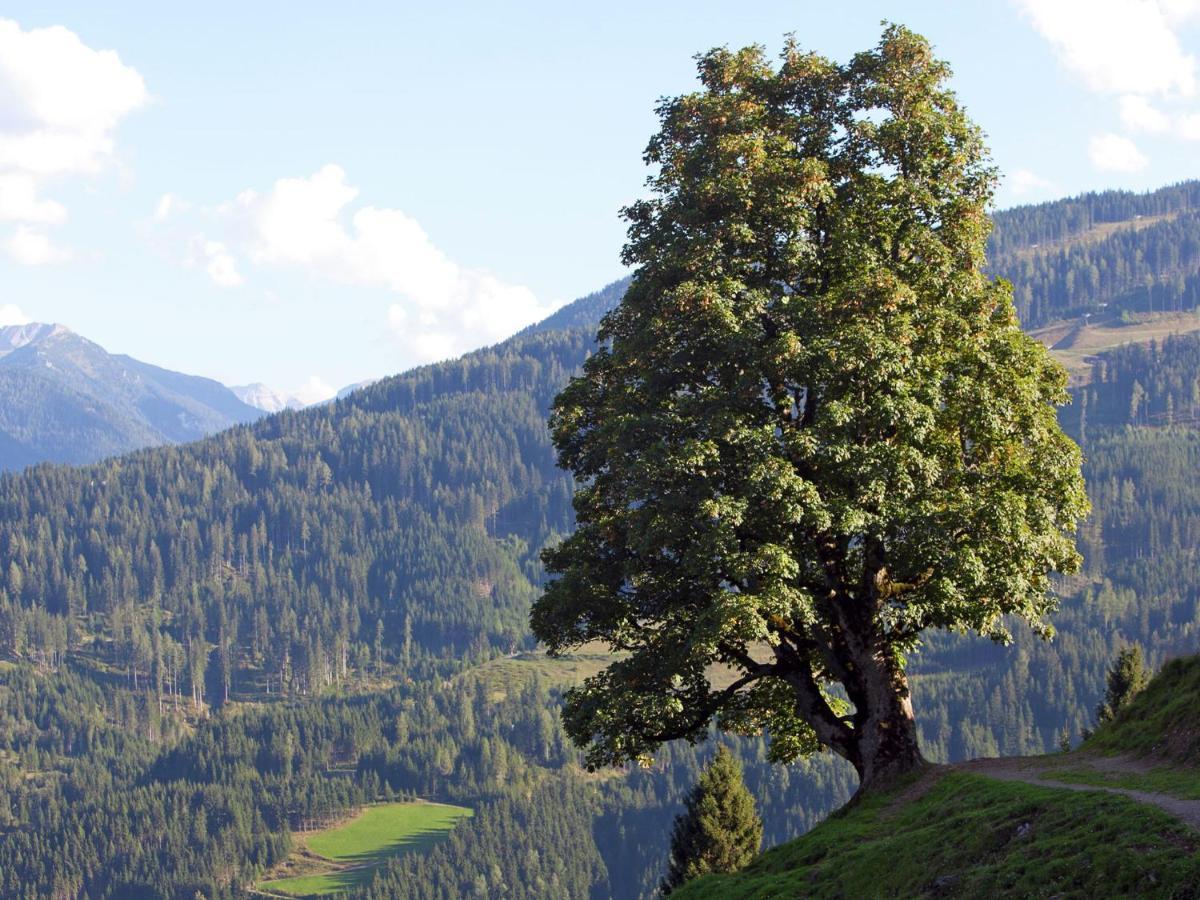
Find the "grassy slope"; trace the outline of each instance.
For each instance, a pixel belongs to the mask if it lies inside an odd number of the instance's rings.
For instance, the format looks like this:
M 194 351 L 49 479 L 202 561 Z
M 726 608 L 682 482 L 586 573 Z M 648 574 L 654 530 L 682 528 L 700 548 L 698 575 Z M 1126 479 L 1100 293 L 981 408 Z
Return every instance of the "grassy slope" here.
M 923 794 L 914 788 L 866 798 L 840 811 L 805 836 L 763 854 L 742 873 L 701 878 L 672 895 L 681 899 L 806 897 L 1137 897 L 1200 898 L 1200 834 L 1159 809 L 1108 793 L 1075 792 L 1012 781 L 1000 781 L 962 771 L 948 771 Z M 1200 655 L 1169 662 L 1142 693 L 1075 753 L 1043 758 L 1048 778 L 1096 785 L 1128 787 L 1194 798 L 1200 793 Z M 1147 768 L 1141 773 L 1103 774 L 1090 764 L 1104 754 L 1141 757 Z
M 873 796 L 834 815 L 805 836 L 761 855 L 748 869 L 735 875 L 710 876 L 691 883 L 672 895 L 682 900 L 727 898 L 994 897 L 1197 897 L 1200 884 L 1200 835 L 1161 811 L 1112 794 L 1068 791 L 951 772 L 915 801 L 890 795 Z
M 1103 753 L 1124 753 L 1139 756 L 1153 756 L 1185 766 L 1200 768 L 1200 655 L 1169 661 L 1140 695 L 1118 713 L 1114 720 L 1097 730 L 1084 746 L 1088 749 Z
M 1200 799 L 1200 655 L 1168 662 L 1145 690 L 1112 721 L 1100 727 L 1076 753 L 1063 758 L 1063 768 L 1048 767 L 1046 777 L 1065 782 L 1156 792 L 1186 799 Z M 1134 760 L 1139 765 L 1105 772 L 1104 757 L 1119 756 Z
M 1029 258 L 1057 254 L 1073 246 L 1085 246 L 1099 243 L 1119 232 L 1136 231 L 1179 217 L 1178 211 L 1161 215 L 1143 216 L 1130 220 L 1099 223 L 1086 230 L 1078 232 L 1063 240 L 1041 242 L 1013 252 L 1017 258 Z
M 400 803 L 370 807 L 343 827 L 318 832 L 304 842 L 311 851 L 324 858 L 347 862 L 358 862 L 411 849 L 427 847 L 453 828 L 459 819 L 472 815 L 472 810 L 463 807 L 433 803 Z
M 388 856 L 407 851 L 424 849 L 444 837 L 462 818 L 471 816 L 474 812 L 467 808 L 443 804 L 418 802 L 384 804 L 367 808 L 350 822 L 337 827 L 299 836 L 300 856 L 305 862 L 312 862 L 312 856 L 342 864 L 346 867 L 333 871 L 317 872 L 268 881 L 259 885 L 260 889 L 299 896 L 317 896 L 349 890 L 369 879 L 372 866 Z
M 1078 321 L 1053 323 L 1031 331 L 1030 335 L 1050 347 L 1052 355 L 1068 369 L 1073 384 L 1084 384 L 1090 379 L 1092 368 L 1091 359 L 1103 351 L 1130 343 L 1147 343 L 1152 340 L 1162 340 L 1172 334 L 1183 334 L 1200 330 L 1200 312 L 1141 314 L 1135 322 L 1128 324 L 1112 321 L 1100 321 L 1084 326 Z
M 542 651 L 531 652 L 489 661 L 469 670 L 464 677 L 479 679 L 486 686 L 489 696 L 497 699 L 522 688 L 535 678 L 563 688 L 577 686 L 587 678 L 597 674 L 622 655 L 607 651 L 598 641 L 558 658 L 552 658 Z M 718 666 L 713 666 L 708 669 L 709 678 L 715 688 L 725 688 L 736 679 L 734 670 Z

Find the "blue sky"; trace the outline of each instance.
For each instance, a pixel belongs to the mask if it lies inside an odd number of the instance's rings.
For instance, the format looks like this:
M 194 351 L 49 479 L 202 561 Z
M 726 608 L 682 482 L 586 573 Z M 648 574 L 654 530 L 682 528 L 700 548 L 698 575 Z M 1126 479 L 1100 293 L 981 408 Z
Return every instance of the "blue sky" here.
M 6 3 L 0 33 L 0 321 L 60 321 L 116 352 L 234 384 L 259 381 L 315 399 L 327 390 L 490 343 L 622 274 L 618 256 L 625 232 L 616 212 L 642 190 L 641 152 L 654 127 L 655 100 L 693 87 L 693 54 L 719 44 L 763 43 L 773 51 L 790 31 L 806 46 L 840 60 L 876 43 L 884 17 L 925 33 L 955 70 L 954 84 L 1009 178 L 997 199 L 1004 206 L 1108 187 L 1142 189 L 1198 176 L 1200 0 L 991 0 L 987 2 L 529 3 L 68 3 Z

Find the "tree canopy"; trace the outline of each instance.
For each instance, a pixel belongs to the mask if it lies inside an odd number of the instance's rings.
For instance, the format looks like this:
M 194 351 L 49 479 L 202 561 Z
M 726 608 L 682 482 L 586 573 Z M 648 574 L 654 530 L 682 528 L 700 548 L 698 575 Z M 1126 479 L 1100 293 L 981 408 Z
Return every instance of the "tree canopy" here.
M 1056 607 L 1048 575 L 1079 565 L 1072 533 L 1087 508 L 1077 447 L 1058 427 L 1054 407 L 1067 401 L 1065 372 L 1018 327 L 1009 284 L 982 271 L 995 176 L 978 130 L 946 87 L 949 71 L 922 37 L 888 25 L 878 46 L 842 66 L 788 42 L 776 67 L 759 47 L 714 50 L 698 58 L 701 90 L 660 104 L 661 129 L 647 146 L 651 196 L 630 206 L 625 262 L 637 268 L 624 300 L 601 324 L 599 349 L 556 400 L 551 423 L 559 459 L 577 478 L 577 531 L 543 557 L 554 578 L 531 614 L 534 632 L 555 653 L 598 639 L 624 654 L 566 697 L 565 727 L 597 766 L 645 757 L 667 739 L 701 740 L 714 718 L 729 731 L 769 732 L 777 761 L 828 747 L 854 764 L 865 788 L 920 765 L 903 659 L 927 628 L 969 631 L 1006 641 L 1005 616 L 1018 616 L 1048 634 L 1047 615 Z

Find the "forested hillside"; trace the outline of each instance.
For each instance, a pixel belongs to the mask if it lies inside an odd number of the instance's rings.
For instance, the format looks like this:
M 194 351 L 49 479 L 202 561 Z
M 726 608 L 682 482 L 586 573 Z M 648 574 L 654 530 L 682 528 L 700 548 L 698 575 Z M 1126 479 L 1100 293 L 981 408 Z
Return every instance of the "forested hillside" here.
M 135 684 L 142 678 L 159 692 L 185 690 L 196 700 L 222 700 L 240 688 L 305 693 L 320 690 L 387 659 L 408 662 L 426 655 L 452 658 L 510 651 L 527 644 L 525 619 L 538 577 L 537 548 L 569 526 L 570 484 L 555 467 L 543 421 L 550 397 L 588 352 L 584 331 L 528 336 L 497 349 L 382 382 L 327 407 L 281 415 L 184 447 L 156 449 L 84 468 L 42 467 L 0 480 L 0 545 L 5 551 L 0 648 L 11 655 L 53 662 L 84 645 Z M 219 693 L 205 691 L 209 657 L 221 670 Z
M 995 227 L 989 248 L 990 271 L 1013 282 L 1017 310 L 1025 327 L 1036 327 L 1055 320 L 1087 314 L 1118 316 L 1123 312 L 1161 312 L 1194 310 L 1200 303 L 1200 182 L 1189 182 L 1145 194 L 1112 191 L 999 212 L 994 217 Z
M 549 401 L 591 350 L 596 316 L 620 297 L 620 282 L 498 347 L 382 381 L 327 406 L 282 414 L 186 446 L 159 448 L 81 468 L 44 465 L 0 478 L 0 702 L 4 723 L 0 762 L 11 814 L 0 816 L 0 893 L 7 895 L 235 896 L 289 852 L 288 831 L 382 797 L 418 795 L 472 806 L 477 814 L 428 854 L 395 857 L 376 875 L 375 895 L 433 897 L 462 893 L 620 897 L 655 889 L 676 804 L 711 749 L 672 746 L 653 769 L 585 777 L 557 722 L 558 688 L 573 676 L 534 655 L 542 675 L 526 682 L 514 675 L 532 647 L 526 616 L 543 578 L 537 551 L 571 527 L 571 482 L 555 465 L 544 423 Z M 1041 751 L 1090 724 L 1106 668 L 1118 646 L 1139 639 L 1153 663 L 1197 646 L 1200 612 L 1194 550 L 1200 533 L 1200 497 L 1195 486 L 1200 338 L 1104 353 L 1063 421 L 1084 444 L 1094 514 L 1083 531 L 1086 572 L 1066 583 L 1053 644 L 1022 632 L 1008 649 L 948 634 L 932 634 L 913 660 L 915 701 L 927 751 L 936 758 Z M 1045 322 L 1108 302 L 1137 310 L 1137 293 L 1060 294 L 1020 268 L 1109 255 L 1162 278 L 1192 277 L 1198 227 L 1190 218 L 1195 185 L 1143 197 L 1111 194 L 997 214 L 995 269 L 1012 277 L 1026 310 Z M 800 833 L 848 796 L 853 779 L 826 759 L 787 768 L 767 764 L 762 740 L 736 741 L 764 816 L 767 846 Z

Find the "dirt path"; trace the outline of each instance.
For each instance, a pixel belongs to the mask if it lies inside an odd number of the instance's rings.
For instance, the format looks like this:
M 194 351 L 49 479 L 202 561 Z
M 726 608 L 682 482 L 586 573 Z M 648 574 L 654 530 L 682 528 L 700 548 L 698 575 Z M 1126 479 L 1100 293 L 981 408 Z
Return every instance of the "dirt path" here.
M 1144 762 L 1126 757 L 1077 757 L 1024 757 L 979 759 L 946 767 L 952 770 L 974 772 L 1000 780 L 1018 781 L 1034 785 L 1077 791 L 1097 791 L 1122 795 L 1141 803 L 1154 806 L 1170 814 L 1200 831 L 1200 800 L 1187 800 L 1165 794 L 1117 787 L 1071 783 L 1054 780 L 1047 766 L 1057 766 L 1069 759 L 1070 765 L 1108 774 L 1141 774 L 1153 768 Z

